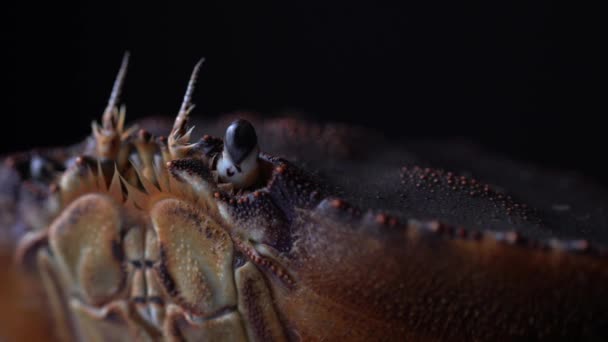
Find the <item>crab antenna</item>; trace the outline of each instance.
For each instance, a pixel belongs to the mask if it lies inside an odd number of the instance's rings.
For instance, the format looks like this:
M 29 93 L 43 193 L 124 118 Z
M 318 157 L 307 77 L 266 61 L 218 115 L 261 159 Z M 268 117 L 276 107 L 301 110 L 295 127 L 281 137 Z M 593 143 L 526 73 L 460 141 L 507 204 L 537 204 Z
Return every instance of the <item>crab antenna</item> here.
M 119 71 L 114 82 L 111 94 L 104 112 L 102 120 L 105 129 L 109 129 L 109 126 L 112 122 L 112 114 L 119 100 L 120 94 L 123 87 L 128 65 L 130 53 L 126 51 L 123 57 Z
M 193 107 L 191 103 L 192 94 L 193 94 L 199 71 L 202 64 L 205 60 L 205 58 L 201 58 L 197 63 L 194 68 L 191 75 L 186 92 L 183 99 L 180 109 L 175 121 L 173 129 L 172 135 L 180 135 L 185 133 L 185 125 L 187 121 L 189 112 Z

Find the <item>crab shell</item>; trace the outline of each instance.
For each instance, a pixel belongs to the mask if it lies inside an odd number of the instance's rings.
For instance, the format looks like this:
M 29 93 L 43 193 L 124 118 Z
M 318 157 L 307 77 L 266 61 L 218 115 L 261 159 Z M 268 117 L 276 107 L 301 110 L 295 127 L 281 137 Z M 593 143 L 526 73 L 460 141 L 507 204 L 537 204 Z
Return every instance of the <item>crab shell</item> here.
M 602 339 L 608 319 L 608 258 L 602 246 L 606 235 L 606 197 L 574 177 L 558 175 L 486 155 L 481 151 L 457 144 L 395 144 L 362 129 L 332 124 L 316 124 L 294 119 L 261 120 L 251 116 L 266 154 L 261 154 L 264 180 L 255 190 L 234 192 L 217 183 L 208 162 L 221 148 L 222 140 L 205 135 L 193 149 L 192 156 L 175 160 L 165 160 L 166 142 L 143 133 L 126 142 L 135 160 L 120 166 L 94 159 L 95 139 L 73 147 L 19 154 L 5 159 L 2 168 L 2 208 L 4 241 L 18 237 L 17 257 L 26 268 L 36 271 L 29 276 L 44 287 L 56 334 L 63 340 L 353 340 L 510 340 L 523 337 L 552 340 L 556 338 Z M 415 167 L 414 162 L 472 171 L 488 180 L 508 183 L 514 194 L 533 203 L 536 210 L 489 185 L 439 169 Z M 26 170 L 34 158 L 41 158 L 54 165 L 67 165 L 58 188 Z M 229 121 L 222 119 L 198 124 L 218 136 Z M 140 122 L 149 132 L 167 133 L 160 119 Z M 567 203 L 576 209 L 555 211 L 555 203 Z M 478 162 L 464 169 L 469 158 Z

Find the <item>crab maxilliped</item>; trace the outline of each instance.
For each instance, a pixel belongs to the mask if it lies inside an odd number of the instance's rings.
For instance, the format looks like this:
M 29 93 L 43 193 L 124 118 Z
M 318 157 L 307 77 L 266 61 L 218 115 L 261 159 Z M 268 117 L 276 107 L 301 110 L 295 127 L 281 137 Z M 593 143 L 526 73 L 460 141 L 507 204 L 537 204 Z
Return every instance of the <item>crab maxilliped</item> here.
M 500 158 L 462 143 L 394 143 L 362 128 L 287 118 L 263 119 L 250 115 L 195 122 L 208 134 L 196 141 L 190 125 L 191 97 L 200 63 L 196 66 L 173 127 L 161 118 L 143 120 L 127 129 L 124 110 L 117 106 L 129 55 L 124 60 L 100 124 L 94 123 L 92 135 L 82 143 L 65 148 L 45 149 L 5 156 L 0 167 L 0 238 L 7 249 L 15 241 L 14 255 L 32 287 L 43 287 L 55 336 L 62 340 L 314 341 L 437 340 L 589 339 L 602 340 L 608 332 L 608 194 L 574 176 L 555 173 Z

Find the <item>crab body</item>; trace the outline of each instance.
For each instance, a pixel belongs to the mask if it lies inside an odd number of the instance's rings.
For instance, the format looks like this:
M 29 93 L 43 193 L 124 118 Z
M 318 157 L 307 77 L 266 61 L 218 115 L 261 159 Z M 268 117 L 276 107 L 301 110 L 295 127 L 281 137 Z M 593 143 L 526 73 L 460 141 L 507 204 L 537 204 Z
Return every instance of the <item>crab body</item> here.
M 186 129 L 194 76 L 173 128 L 160 119 L 142 120 L 140 133 L 124 129 L 124 114 L 114 106 L 120 89 L 116 87 L 101 124 L 86 141 L 73 147 L 18 154 L 5 159 L 1 168 L 0 205 L 4 241 L 17 240 L 16 257 L 34 282 L 43 286 L 57 335 L 61 340 L 280 340 L 509 340 L 517 338 L 603 338 L 608 324 L 608 257 L 604 248 L 608 235 L 608 196 L 574 177 L 556 174 L 490 156 L 474 148 L 453 144 L 395 144 L 365 130 L 344 125 L 312 123 L 294 119 L 265 119 L 244 115 L 256 130 L 260 143 L 249 134 L 244 145 L 217 138 L 230 121 L 226 119 L 196 123 L 210 134 L 191 144 L 192 131 Z M 218 169 L 226 150 L 242 154 L 229 160 L 232 172 L 244 172 L 245 184 L 233 183 Z M 443 168 L 474 173 L 489 183 L 505 186 L 508 192 L 470 177 L 449 172 Z M 247 152 L 257 154 L 256 169 L 238 163 Z

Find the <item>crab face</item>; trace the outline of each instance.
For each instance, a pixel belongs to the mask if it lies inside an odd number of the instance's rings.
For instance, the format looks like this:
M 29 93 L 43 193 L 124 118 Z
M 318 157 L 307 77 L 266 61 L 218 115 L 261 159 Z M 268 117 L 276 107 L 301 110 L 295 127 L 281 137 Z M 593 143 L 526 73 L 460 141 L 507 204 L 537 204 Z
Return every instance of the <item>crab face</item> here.
M 116 107 L 126 68 L 126 57 L 100 125 L 94 124 L 92 137 L 71 148 L 16 155 L 4 160 L 0 185 L 4 234 L 18 238 L 16 258 L 44 288 L 58 337 L 65 340 L 338 340 L 437 340 L 537 338 L 601 338 L 608 320 L 608 260 L 605 250 L 607 213 L 604 193 L 582 194 L 580 181 L 492 158 L 465 147 L 427 144 L 395 145 L 362 129 L 332 124 L 322 125 L 291 119 L 264 120 L 251 116 L 233 121 L 198 122 L 210 134 L 193 143 L 193 130 L 188 128 L 191 97 L 200 63 L 196 66 L 174 126 L 164 128 L 158 121 L 141 121 L 142 130 L 124 128 L 124 113 Z M 471 170 L 489 181 L 509 185 L 516 197 L 476 180 L 437 168 L 417 167 L 415 163 Z M 555 200 L 575 202 L 578 209 L 556 210 Z M 473 155 L 477 165 L 463 168 Z

